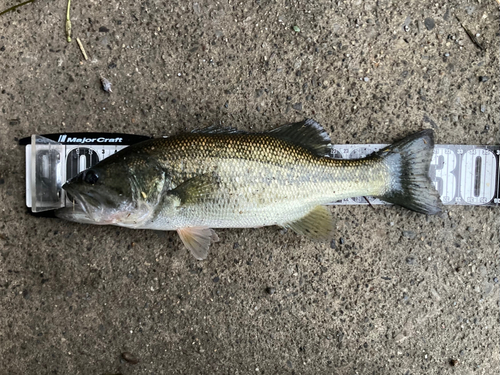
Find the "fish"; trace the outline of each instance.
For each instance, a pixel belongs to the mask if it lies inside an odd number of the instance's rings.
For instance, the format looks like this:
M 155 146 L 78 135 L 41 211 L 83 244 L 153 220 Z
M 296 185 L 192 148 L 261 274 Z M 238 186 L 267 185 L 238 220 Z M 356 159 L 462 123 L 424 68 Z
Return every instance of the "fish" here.
M 64 190 L 74 202 L 74 206 L 57 210 L 56 215 L 63 219 L 84 223 L 177 232 L 185 246 L 197 260 L 207 259 L 210 246 L 219 240 L 214 228 L 254 228 L 277 225 L 313 239 L 326 239 L 333 234 L 335 223 L 328 205 L 345 198 L 372 196 L 423 214 L 434 215 L 442 210 L 439 195 L 429 177 L 429 169 L 434 147 L 434 132 L 430 129 L 422 130 L 361 159 L 349 160 L 332 158 L 332 147 L 330 137 L 323 127 L 311 118 L 303 121 L 284 125 L 266 132 L 252 133 L 234 129 L 211 127 L 164 138 L 154 138 L 127 147 L 78 174 L 63 185 Z

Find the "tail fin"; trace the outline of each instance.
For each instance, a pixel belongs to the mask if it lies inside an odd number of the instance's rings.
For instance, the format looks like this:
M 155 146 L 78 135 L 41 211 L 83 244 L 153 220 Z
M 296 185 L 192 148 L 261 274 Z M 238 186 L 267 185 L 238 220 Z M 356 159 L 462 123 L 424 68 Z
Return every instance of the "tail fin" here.
M 433 132 L 430 128 L 411 135 L 404 139 L 394 144 L 383 149 L 376 154 L 383 159 L 382 162 L 390 169 L 391 179 L 388 185 L 390 189 L 383 195 L 379 197 L 383 200 L 399 205 L 414 211 L 427 214 L 435 214 L 441 211 L 441 202 L 437 191 L 428 176 L 430 164 L 432 158 L 434 145 Z

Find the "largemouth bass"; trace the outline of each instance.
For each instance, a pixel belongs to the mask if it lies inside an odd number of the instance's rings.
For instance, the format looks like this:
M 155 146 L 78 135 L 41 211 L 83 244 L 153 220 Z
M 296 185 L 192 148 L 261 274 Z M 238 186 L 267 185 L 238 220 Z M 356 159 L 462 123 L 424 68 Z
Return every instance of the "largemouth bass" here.
M 439 195 L 427 176 L 434 145 L 432 130 L 423 130 L 410 136 L 363 159 L 353 160 L 334 159 L 330 157 L 331 143 L 327 132 L 312 119 L 260 133 L 250 133 L 229 129 L 209 128 L 166 138 L 152 139 L 131 146 L 107 158 L 68 181 L 63 187 L 78 204 L 77 209 L 69 207 L 56 213 L 62 218 L 85 223 L 118 225 L 123 227 L 160 230 L 176 230 L 185 245 L 197 259 L 205 259 L 211 244 L 219 239 L 212 228 L 245 228 L 277 225 L 313 238 L 327 238 L 334 228 L 331 212 L 326 205 L 340 199 L 361 196 L 373 196 L 424 214 L 434 214 L 440 211 Z

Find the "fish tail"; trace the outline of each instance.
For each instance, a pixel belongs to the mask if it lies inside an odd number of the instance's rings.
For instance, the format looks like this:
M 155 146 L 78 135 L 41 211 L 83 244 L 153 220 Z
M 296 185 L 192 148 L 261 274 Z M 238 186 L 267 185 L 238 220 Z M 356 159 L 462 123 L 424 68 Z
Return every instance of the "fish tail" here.
M 441 211 L 441 203 L 438 192 L 435 188 L 429 176 L 429 169 L 434 147 L 434 135 L 432 129 L 427 129 L 411 135 L 404 139 L 390 146 L 383 149 L 377 153 L 386 167 L 390 170 L 390 174 L 387 191 L 379 197 L 385 201 L 396 204 L 417 212 L 427 214 L 435 214 Z

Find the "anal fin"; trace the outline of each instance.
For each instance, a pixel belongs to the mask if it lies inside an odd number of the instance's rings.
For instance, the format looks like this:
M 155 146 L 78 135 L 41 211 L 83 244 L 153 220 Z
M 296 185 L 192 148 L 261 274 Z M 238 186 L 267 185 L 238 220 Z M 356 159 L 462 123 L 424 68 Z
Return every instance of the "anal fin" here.
M 300 219 L 293 222 L 285 223 L 283 226 L 292 230 L 298 234 L 306 236 L 313 239 L 326 239 L 331 235 L 335 227 L 333 219 L 328 207 L 324 206 L 317 206 L 312 210 Z
M 194 257 L 199 260 L 203 260 L 207 258 L 209 248 L 212 243 L 219 241 L 219 239 L 216 233 L 213 229 L 205 227 L 187 227 L 176 229 L 181 239 L 184 244 L 189 250 Z

